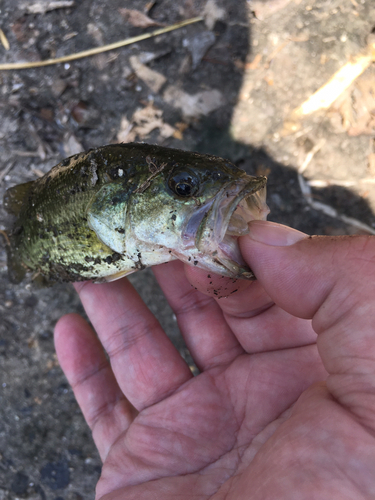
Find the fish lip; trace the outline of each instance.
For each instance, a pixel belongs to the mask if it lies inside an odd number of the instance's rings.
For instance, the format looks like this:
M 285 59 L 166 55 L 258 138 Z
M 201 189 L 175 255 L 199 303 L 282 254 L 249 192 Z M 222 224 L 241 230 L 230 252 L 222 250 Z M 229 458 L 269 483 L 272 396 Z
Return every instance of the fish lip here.
M 269 209 L 265 202 L 265 195 L 266 177 L 252 177 L 247 175 L 225 185 L 216 195 L 209 209 L 198 228 L 195 240 L 195 245 L 201 253 L 211 255 L 218 266 L 230 276 L 249 279 L 254 279 L 254 275 L 241 256 L 238 244 L 238 237 L 245 233 L 233 234 L 227 234 L 229 224 L 232 216 L 240 206 L 241 215 L 246 216 L 246 225 L 250 220 L 261 219 L 266 219 Z M 255 206 L 255 214 L 251 209 L 243 200 L 250 200 Z M 254 197 L 255 193 L 259 193 L 258 197 Z
M 201 222 L 196 234 L 195 242 L 196 246 L 199 250 L 211 253 L 216 249 L 217 245 L 222 242 L 227 232 L 230 220 L 232 216 L 242 202 L 261 190 L 266 187 L 267 177 L 252 177 L 245 175 L 244 177 L 235 180 L 227 184 L 218 192 Z M 265 204 L 264 212 L 265 216 L 269 212 L 268 208 Z M 250 220 L 256 218 L 250 216 Z M 258 218 L 264 218 L 263 216 Z
M 224 185 L 214 196 L 196 209 L 187 222 L 182 232 L 183 252 L 173 252 L 177 255 L 187 255 L 191 251 L 197 250 L 199 254 L 196 254 L 198 266 L 225 275 L 236 278 L 254 279 L 254 275 L 243 259 L 240 252 L 237 239 L 242 234 L 227 234 L 229 224 L 232 216 L 241 205 L 241 215 L 248 215 L 247 219 L 243 225 L 245 227 L 250 220 L 259 219 L 265 219 L 269 211 L 265 201 L 265 195 L 266 177 L 253 177 L 244 173 L 244 175 Z M 251 213 L 251 207 L 242 203 L 248 199 L 253 201 L 255 215 Z M 258 193 L 258 197 L 251 198 Z
M 225 205 L 225 199 L 220 203 L 218 209 L 221 212 L 225 211 L 226 212 L 220 228 L 220 219 L 216 217 L 216 236 L 218 241 L 222 241 L 227 233 L 229 224 L 232 216 L 237 210 L 243 201 L 252 197 L 266 187 L 267 178 L 263 176 L 258 177 L 251 177 L 249 181 L 241 188 L 241 185 L 229 186 L 229 189 L 239 190 L 238 192 L 228 194 L 233 197 L 230 202 Z M 264 218 L 269 212 L 268 206 L 265 203 L 265 190 L 264 193 L 264 203 L 265 207 L 263 210 L 260 206 L 259 209 L 262 214 L 260 218 Z M 256 218 L 251 215 L 251 210 L 245 208 L 246 215 L 249 220 L 244 221 L 247 222 Z M 251 176 L 245 176 L 248 178 Z M 240 236 L 241 234 L 236 235 Z

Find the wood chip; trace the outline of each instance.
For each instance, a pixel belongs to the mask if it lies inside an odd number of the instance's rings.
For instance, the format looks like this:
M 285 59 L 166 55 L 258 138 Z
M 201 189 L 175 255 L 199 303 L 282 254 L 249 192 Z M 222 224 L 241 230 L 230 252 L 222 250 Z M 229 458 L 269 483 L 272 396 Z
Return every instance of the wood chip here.
M 260 53 L 258 53 L 254 58 L 251 63 L 246 63 L 245 68 L 245 69 L 256 70 L 259 64 L 262 59 L 262 54 Z
M 54 1 L 41 1 L 30 4 L 27 3 L 21 4 L 20 8 L 24 10 L 30 14 L 44 14 L 47 12 L 63 8 L 66 8 L 74 6 L 74 0 L 58 0 Z

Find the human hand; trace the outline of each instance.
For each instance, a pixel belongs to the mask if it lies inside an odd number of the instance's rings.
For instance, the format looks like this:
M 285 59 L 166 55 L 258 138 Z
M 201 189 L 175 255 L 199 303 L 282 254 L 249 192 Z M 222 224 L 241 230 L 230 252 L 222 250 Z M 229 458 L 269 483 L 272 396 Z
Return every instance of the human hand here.
M 371 237 L 307 237 L 282 226 L 258 221 L 251 224 L 251 235 L 241 238 L 241 252 L 259 279 L 246 288 L 223 299 L 209 297 L 192 288 L 187 278 L 206 293 L 212 280 L 202 271 L 174 262 L 155 268 L 154 272 L 177 317 L 182 334 L 201 373 L 194 377 L 155 319 L 126 279 L 98 286 L 88 282 L 75 285 L 88 315 L 98 334 L 99 340 L 87 323 L 77 315 L 64 316 L 56 326 L 55 338 L 58 357 L 89 425 L 103 462 L 96 498 L 104 500 L 195 499 L 203 500 L 326 499 L 375 499 L 375 280 L 375 239 Z M 108 363 L 103 347 L 109 355 Z

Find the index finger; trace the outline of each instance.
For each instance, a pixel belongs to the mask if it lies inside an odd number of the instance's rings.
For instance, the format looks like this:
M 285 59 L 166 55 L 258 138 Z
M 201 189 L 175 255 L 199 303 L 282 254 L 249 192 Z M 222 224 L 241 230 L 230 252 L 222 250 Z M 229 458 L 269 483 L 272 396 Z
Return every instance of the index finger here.
M 244 282 L 244 290 L 239 290 L 228 297 L 219 299 L 203 295 L 197 288 L 206 290 L 211 281 L 223 280 L 222 278 L 191 266 L 183 266 L 182 262 L 175 261 L 155 268 L 154 272 L 177 318 L 179 326 L 189 349 L 198 366 L 202 369 L 222 363 L 228 363 L 242 352 L 253 353 L 306 345 L 316 342 L 316 335 L 311 326 L 311 322 L 298 319 L 276 307 L 259 282 Z M 234 283 L 229 278 L 228 286 Z

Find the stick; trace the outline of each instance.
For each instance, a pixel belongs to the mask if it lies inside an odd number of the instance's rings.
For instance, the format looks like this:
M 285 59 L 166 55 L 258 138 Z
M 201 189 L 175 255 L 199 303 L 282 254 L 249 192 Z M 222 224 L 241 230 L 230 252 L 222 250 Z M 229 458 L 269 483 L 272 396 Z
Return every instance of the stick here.
M 117 49 L 124 46 L 132 44 L 147 39 L 158 36 L 165 33 L 176 30 L 187 25 L 202 21 L 203 17 L 196 17 L 181 22 L 146 33 L 110 44 L 83 51 L 58 58 L 44 60 L 44 61 L 25 62 L 17 63 L 4 63 L 0 64 L 0 70 L 9 70 L 34 68 L 63 63 L 91 56 L 108 51 Z
M 0 171 L 0 184 L 1 184 L 6 175 L 7 175 L 14 166 L 16 162 L 12 162 L 14 163 L 10 163 L 6 168 L 5 166 L 4 170 Z

